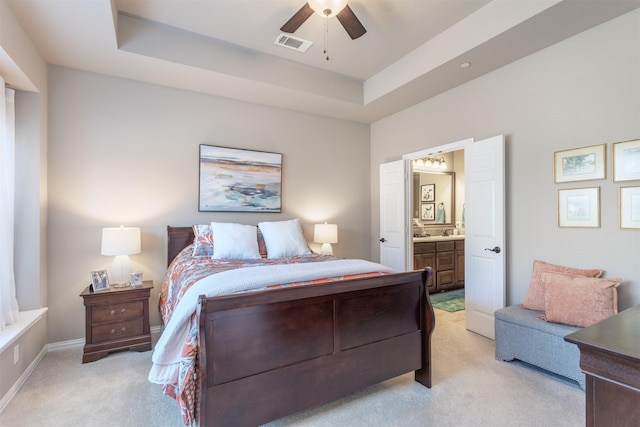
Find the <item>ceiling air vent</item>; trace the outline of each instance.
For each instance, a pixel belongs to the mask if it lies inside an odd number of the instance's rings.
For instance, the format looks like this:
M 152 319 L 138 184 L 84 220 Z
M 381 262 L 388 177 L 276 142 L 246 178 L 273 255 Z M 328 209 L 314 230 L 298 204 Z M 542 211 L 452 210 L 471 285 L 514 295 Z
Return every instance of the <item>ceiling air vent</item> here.
M 301 52 L 306 52 L 313 43 L 313 42 L 291 36 L 282 32 L 275 40 L 274 44 L 291 49 Z

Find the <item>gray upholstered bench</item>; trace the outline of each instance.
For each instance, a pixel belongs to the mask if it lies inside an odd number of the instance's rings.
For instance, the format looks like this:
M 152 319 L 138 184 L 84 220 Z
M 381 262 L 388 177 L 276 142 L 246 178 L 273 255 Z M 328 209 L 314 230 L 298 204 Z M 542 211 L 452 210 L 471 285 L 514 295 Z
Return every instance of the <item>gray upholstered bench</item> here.
M 564 341 L 564 336 L 582 328 L 556 323 L 546 322 L 539 317 L 543 312 L 525 309 L 520 304 L 499 309 L 495 313 L 495 358 L 502 361 L 509 361 L 517 359 L 543 369 L 576 381 L 583 390 L 585 386 L 585 377 L 579 366 L 580 353 L 578 347 L 574 344 Z

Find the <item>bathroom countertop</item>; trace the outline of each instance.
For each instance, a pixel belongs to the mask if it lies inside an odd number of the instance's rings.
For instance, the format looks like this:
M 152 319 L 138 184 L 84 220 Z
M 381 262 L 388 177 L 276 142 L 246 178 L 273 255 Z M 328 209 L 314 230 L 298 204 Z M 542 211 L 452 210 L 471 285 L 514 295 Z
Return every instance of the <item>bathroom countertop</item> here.
M 448 236 L 441 236 L 419 237 L 414 237 L 413 240 L 414 243 L 423 242 L 444 241 L 457 240 L 464 240 L 465 236 L 463 235 L 452 235 Z

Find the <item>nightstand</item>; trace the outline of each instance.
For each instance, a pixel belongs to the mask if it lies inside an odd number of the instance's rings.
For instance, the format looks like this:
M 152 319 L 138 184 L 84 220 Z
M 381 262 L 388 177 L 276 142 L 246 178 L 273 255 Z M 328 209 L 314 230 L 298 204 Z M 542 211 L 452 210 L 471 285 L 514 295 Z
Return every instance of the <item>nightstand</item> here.
M 80 294 L 84 302 L 86 314 L 86 341 L 83 354 L 83 363 L 96 361 L 115 351 L 130 350 L 141 352 L 151 350 L 151 339 L 149 319 L 149 304 L 150 292 L 153 287 L 153 281 L 143 281 L 143 286 L 139 287 L 113 288 L 97 292 L 90 292 L 89 286 Z

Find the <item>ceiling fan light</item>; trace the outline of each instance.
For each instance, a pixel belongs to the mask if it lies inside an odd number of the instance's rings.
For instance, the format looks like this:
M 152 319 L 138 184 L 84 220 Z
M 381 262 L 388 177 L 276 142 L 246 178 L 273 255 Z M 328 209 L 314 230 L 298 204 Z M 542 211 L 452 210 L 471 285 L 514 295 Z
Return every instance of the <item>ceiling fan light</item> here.
M 313 9 L 315 13 L 323 17 L 328 18 L 335 16 L 345 8 L 349 0 L 308 0 L 309 6 Z

